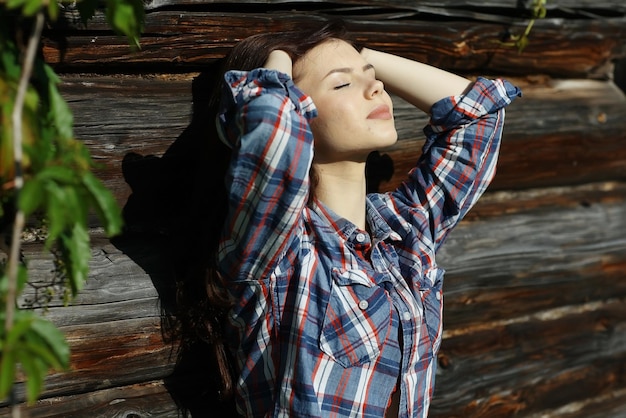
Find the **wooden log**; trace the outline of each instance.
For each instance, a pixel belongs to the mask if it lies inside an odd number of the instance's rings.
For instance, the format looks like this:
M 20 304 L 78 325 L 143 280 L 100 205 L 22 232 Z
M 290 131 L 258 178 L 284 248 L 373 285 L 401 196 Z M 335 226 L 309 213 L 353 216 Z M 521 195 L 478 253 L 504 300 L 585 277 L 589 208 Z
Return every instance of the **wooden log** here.
M 490 190 L 547 187 L 626 178 L 626 149 L 623 145 L 626 138 L 626 132 L 623 125 L 626 118 L 626 101 L 622 92 L 612 84 L 588 80 L 542 80 L 536 86 L 520 80 L 513 80 L 523 89 L 524 97 L 508 107 L 498 172 Z M 389 182 L 380 183 L 383 190 L 395 188 L 413 166 L 421 144 L 414 130 L 407 129 L 414 113 L 400 102 L 397 107 L 400 138 L 396 146 L 387 151 L 395 167 L 394 175 Z
M 88 145 L 95 160 L 101 165 L 98 174 L 115 194 L 123 207 L 130 196 L 152 207 L 151 217 L 144 214 L 145 222 L 160 228 L 159 211 L 172 214 L 172 203 L 184 198 L 185 185 L 193 175 L 192 157 L 198 157 L 197 147 L 209 139 L 202 104 L 210 96 L 210 88 L 203 85 L 205 74 L 166 77 L 105 77 L 65 76 L 62 91 L 75 115 L 75 134 Z M 622 92 L 611 82 L 584 80 L 562 80 L 537 77 L 528 79 L 510 79 L 522 88 L 524 96 L 508 108 L 498 172 L 490 190 L 528 189 L 625 179 L 626 174 L 626 100 Z M 395 97 L 395 115 L 399 138 L 397 145 L 384 151 L 393 163 L 393 173 L 385 172 L 378 186 L 379 190 L 391 190 L 402 181 L 417 159 L 423 143 L 421 128 L 427 121 L 425 115 Z
M 81 417 L 100 418 L 117 418 L 178 417 L 178 410 L 162 381 L 152 381 L 123 386 L 68 396 L 43 399 L 32 406 L 22 407 L 22 417 L 55 418 L 77 418 Z M 0 417 L 10 416 L 7 408 L 0 408 Z
M 445 328 L 436 393 L 431 410 L 433 417 L 620 417 L 626 415 L 626 314 L 624 302 L 626 295 L 626 217 L 626 101 L 613 82 L 582 80 L 586 78 L 608 79 L 612 73 L 611 62 L 626 55 L 625 5 L 622 1 L 560 0 L 548 1 L 549 18 L 536 23 L 528 49 L 522 55 L 491 42 L 509 31 L 518 33 L 526 26 L 515 1 L 362 1 L 318 2 L 297 5 L 279 0 L 247 2 L 244 14 L 238 1 L 154 0 L 147 3 L 147 23 L 142 52 L 130 54 L 125 40 L 111 36 L 100 14 L 86 29 L 68 21 L 48 32 L 43 53 L 58 70 L 67 71 L 62 88 L 75 114 L 77 136 L 84 140 L 102 167 L 98 172 L 124 207 L 130 231 L 141 231 L 110 243 L 95 232 L 90 279 L 78 298 L 66 308 L 58 298 L 49 302 L 48 317 L 66 333 L 72 347 L 72 371 L 49 375 L 44 399 L 25 411 L 33 416 L 178 416 L 175 402 L 203 417 L 209 411 L 219 414 L 222 406 L 201 390 L 215 375 L 201 346 L 192 357 L 176 364 L 175 348 L 162 338 L 162 315 L 172 314 L 173 294 L 170 236 L 182 216 L 194 170 L 190 157 L 207 138 L 202 110 L 210 92 L 204 82 L 209 68 L 240 38 L 256 32 L 313 24 L 340 13 L 362 42 L 466 74 L 555 74 L 555 78 L 535 76 L 514 79 L 526 95 L 509 108 L 498 174 L 491 189 L 450 237 L 438 261 L 446 269 Z M 378 183 L 381 190 L 394 188 L 413 164 L 423 142 L 419 129 L 427 119 L 394 97 L 400 142 L 386 152 L 396 168 L 390 180 Z M 52 277 L 52 259 L 41 252 L 41 242 L 32 242 L 24 252 L 37 287 Z M 80 71 L 113 74 L 109 77 L 69 74 Z M 10 415 L 5 403 L 0 403 L 0 416 Z M 32 287 L 21 302 L 36 297 Z M 23 397 L 24 385 L 18 382 L 18 397 Z
M 599 418 L 614 417 L 618 418 L 624 416 L 625 410 L 624 405 L 626 405 L 626 389 L 618 389 L 594 398 L 589 398 L 582 400 L 575 400 L 563 406 L 557 408 L 546 410 L 540 414 L 534 414 L 530 417 L 542 417 L 546 418 L 557 417 L 573 417 L 577 416 L 589 418 Z
M 454 230 L 439 257 L 439 265 L 447 270 L 445 289 L 445 329 L 440 361 L 442 365 L 433 406 L 433 416 L 493 417 L 504 416 L 514 408 L 520 417 L 559 408 L 574 399 L 591 404 L 611 391 L 621 391 L 626 385 L 619 373 L 625 362 L 626 294 L 626 242 L 623 235 L 626 230 L 626 183 L 606 183 L 579 187 L 493 193 L 484 197 L 474 213 Z M 84 400 L 76 403 L 76 412 L 88 407 L 91 392 L 95 400 L 117 393 L 117 388 L 131 388 L 137 383 L 167 380 L 174 370 L 174 348 L 161 339 L 160 313 L 172 303 L 172 279 L 167 235 L 133 235 L 110 243 L 94 235 L 90 279 L 78 298 L 66 308 L 57 301 L 50 303 L 48 317 L 65 331 L 72 348 L 72 372 L 49 375 L 43 403 L 54 402 L 68 409 L 74 396 Z M 41 243 L 30 243 L 24 253 L 36 282 L 51 277 L 52 259 L 41 252 Z M 187 366 L 184 380 L 207 379 L 207 367 Z M 146 395 L 160 411 L 171 407 L 172 400 L 160 395 Z M 585 379 L 584 392 L 578 379 Z M 178 395 L 171 385 L 172 397 Z
M 622 205 L 595 205 L 560 211 L 538 211 L 532 216 L 503 216 L 491 221 L 479 221 L 461 225 L 439 255 L 447 264 L 442 264 L 448 272 L 446 280 L 446 323 L 452 323 L 459 327 L 468 326 L 475 318 L 474 312 L 480 312 L 480 321 L 496 320 L 504 316 L 524 315 L 533 310 L 542 310 L 562 306 L 583 304 L 590 300 L 600 300 L 626 296 L 626 284 L 623 271 L 626 266 L 626 248 L 623 242 L 626 224 L 623 220 L 626 207 Z M 487 254 L 499 260 L 506 260 L 506 264 L 494 263 L 491 267 L 484 260 Z M 610 220 L 612 231 L 600 226 L 604 219 Z M 559 220 L 561 216 L 575 217 L 575 223 Z M 536 228 L 540 225 L 530 226 L 531 222 L 539 222 L 544 229 L 539 235 Z
M 534 24 L 529 46 L 520 54 L 515 47 L 504 46 L 500 41 L 506 40 L 510 34 L 519 35 L 526 29 L 526 19 L 513 19 L 497 14 L 484 14 L 474 21 L 447 20 L 435 14 L 424 14 L 414 10 L 393 9 L 387 12 L 374 9 L 370 15 L 360 9 L 351 14 L 345 10 L 295 10 L 290 6 L 288 10 L 239 13 L 212 11 L 165 10 L 157 9 L 147 15 L 141 51 L 131 51 L 125 39 L 112 35 L 100 15 L 85 28 L 76 23 L 60 26 L 46 34 L 43 44 L 44 59 L 61 71 L 125 72 L 148 71 L 199 71 L 210 63 L 224 56 L 235 43 L 246 36 L 262 32 L 304 28 L 319 24 L 340 14 L 359 41 L 371 47 L 402 55 L 457 72 L 473 72 L 479 69 L 484 72 L 518 75 L 534 73 L 583 78 L 609 78 L 611 69 L 610 62 L 626 55 L 626 17 L 622 15 L 592 19 L 570 19 L 564 18 L 542 19 Z M 66 22 L 78 21 L 71 13 L 66 18 Z
M 320 1 L 322 8 L 340 4 L 347 8 L 351 6 L 360 8 L 367 7 L 394 8 L 418 10 L 433 8 L 440 10 L 440 13 L 447 13 L 455 15 L 466 15 L 468 9 L 483 10 L 493 13 L 494 8 L 507 11 L 521 13 L 526 5 L 520 5 L 519 0 L 443 0 L 439 1 L 417 0 L 339 0 L 335 1 Z M 602 12 L 618 15 L 626 12 L 626 5 L 619 0 L 551 0 L 544 6 L 550 11 L 559 11 L 576 15 L 587 16 Z M 179 7 L 191 5 L 202 5 L 207 6 L 218 2 L 222 6 L 227 4 L 242 5 L 242 0 L 150 0 L 145 3 L 145 7 L 149 10 L 166 7 Z M 253 0 L 244 2 L 246 5 L 279 6 L 285 4 L 289 7 L 293 7 L 288 0 Z
M 441 353 L 447 367 L 438 375 L 439 391 L 433 400 L 431 416 L 490 417 L 531 416 L 568 405 L 574 400 L 591 403 L 614 392 L 621 393 L 626 387 L 624 379 L 625 332 L 624 319 L 626 315 L 623 300 L 607 304 L 601 309 L 594 308 L 587 315 L 572 313 L 562 318 L 552 318 L 548 321 L 535 320 L 502 328 L 493 327 L 483 333 L 475 333 L 473 338 L 460 338 L 456 343 L 451 339 L 445 340 Z M 608 330 L 603 327 L 604 317 L 613 317 L 618 322 L 616 327 Z M 624 406 L 608 405 L 623 414 L 626 410 Z M 485 351 L 476 353 L 474 344 L 480 344 Z M 525 357 L 526 361 L 518 362 L 519 357 Z M 475 375 L 476 380 L 466 378 Z M 570 416 L 586 416 L 579 413 Z M 615 322 L 608 321 L 612 327 Z
M 438 390 L 434 399 L 431 415 L 437 417 L 563 416 L 557 412 L 569 409 L 571 416 L 617 417 L 626 412 L 623 400 L 626 393 L 626 342 L 624 338 L 626 326 L 626 283 L 624 276 L 626 261 L 624 203 L 603 205 L 600 201 L 615 202 L 626 197 L 621 185 L 616 189 L 610 186 L 600 195 L 586 187 L 578 191 L 582 194 L 564 199 L 557 190 L 540 192 L 549 199 L 536 199 L 540 204 L 531 209 L 522 201 L 515 201 L 517 208 L 503 204 L 518 215 L 493 218 L 488 215 L 459 225 L 441 254 L 449 265 L 441 264 L 447 268 L 444 337 L 439 359 L 442 369 L 438 376 Z M 578 212 L 581 218 L 552 230 L 553 216 L 563 222 L 565 207 Z M 507 262 L 503 264 L 496 261 L 491 269 L 482 259 L 478 268 L 473 267 L 473 255 L 479 252 Z M 542 223 L 543 227 L 522 227 L 516 220 L 523 213 Z M 485 210 L 507 198 L 495 193 L 484 200 Z M 610 228 L 603 227 L 604 219 L 618 220 Z M 455 239 L 464 239 L 469 246 L 456 246 Z M 592 197 L 584 205 L 576 204 L 584 196 Z M 575 231 L 578 238 L 564 238 Z M 518 362 L 519 356 L 527 358 L 525 362 Z M 464 233 L 466 226 L 473 232 Z M 585 231 L 587 225 L 596 225 Z

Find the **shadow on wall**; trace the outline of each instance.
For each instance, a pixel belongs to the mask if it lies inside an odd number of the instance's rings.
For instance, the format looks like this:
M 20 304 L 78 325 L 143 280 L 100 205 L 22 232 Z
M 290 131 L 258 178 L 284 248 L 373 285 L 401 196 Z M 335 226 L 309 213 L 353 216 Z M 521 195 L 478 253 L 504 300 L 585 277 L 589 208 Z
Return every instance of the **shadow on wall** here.
M 615 62 L 614 75 L 614 81 L 617 86 L 626 94 L 626 58 Z
M 198 318 L 200 310 L 210 311 L 212 307 L 206 305 L 205 273 L 215 239 L 221 227 L 213 221 L 224 217 L 225 203 L 219 196 L 224 193 L 223 179 L 230 152 L 214 135 L 213 118 L 208 116 L 211 112 L 211 97 L 220 63 L 218 62 L 197 77 L 192 82 L 193 112 L 190 124 L 161 157 L 132 153 L 126 154 L 122 165 L 123 175 L 132 192 L 123 211 L 126 226 L 124 234 L 113 241 L 114 245 L 129 256 L 149 274 L 160 299 L 163 337 L 176 354 L 176 363 L 173 373 L 165 379 L 166 387 L 184 416 L 203 417 L 210 411 L 211 415 L 226 418 L 234 415 L 232 402 L 222 400 L 220 395 L 221 383 L 213 352 L 214 345 L 188 327 L 181 328 L 176 318 L 195 313 Z M 393 173 L 393 163 L 390 157 L 377 152 L 371 154 L 368 164 L 368 191 L 377 191 L 381 182 L 389 180 Z

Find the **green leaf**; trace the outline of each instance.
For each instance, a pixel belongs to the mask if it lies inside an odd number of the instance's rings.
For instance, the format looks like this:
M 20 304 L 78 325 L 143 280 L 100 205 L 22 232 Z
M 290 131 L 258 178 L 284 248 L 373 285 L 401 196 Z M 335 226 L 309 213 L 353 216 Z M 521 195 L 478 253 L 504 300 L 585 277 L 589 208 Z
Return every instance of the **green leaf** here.
M 58 17 L 59 6 L 57 1 L 48 1 L 48 14 L 49 18 L 53 21 L 56 21 Z
M 76 184 L 80 181 L 79 178 L 78 173 L 74 170 L 72 168 L 58 165 L 44 167 L 37 175 L 37 178 L 41 181 L 46 181 L 51 180 L 62 185 L 69 185 Z M 47 181 L 46 185 L 50 183 Z
M 37 317 L 33 322 L 31 326 L 32 330 L 40 337 L 44 340 L 50 349 L 55 359 L 55 362 L 49 362 L 49 365 L 57 369 L 64 369 L 68 367 L 69 363 L 70 350 L 64 335 L 53 323 L 41 317 Z
M 0 399 L 6 399 L 13 385 L 15 374 L 16 352 L 11 348 L 4 345 L 2 348 L 0 359 Z
M 22 13 L 26 16 L 33 16 L 43 8 L 45 4 L 43 0 L 26 0 Z
M 86 224 L 87 218 L 89 201 L 85 196 L 84 190 L 78 185 L 63 186 L 65 199 L 64 204 L 65 221 L 68 228 L 73 224 L 81 223 L 82 224 Z
M 28 272 L 25 266 L 23 265 L 19 265 L 18 267 L 17 282 L 17 291 L 19 295 L 28 281 Z
M 37 399 L 42 390 L 46 373 L 41 373 L 41 368 L 38 366 L 36 357 L 33 357 L 31 351 L 19 350 L 17 353 L 17 359 L 21 364 L 26 375 L 26 384 L 27 402 L 30 404 L 34 403 Z
M 28 333 L 25 334 L 20 349 L 29 351 L 32 357 L 41 359 L 46 366 L 46 370 L 52 367 L 52 368 L 60 370 L 62 369 L 61 364 L 45 341 L 35 332 L 31 329 Z
M 48 235 L 46 245 L 49 248 L 66 228 L 65 203 L 65 193 L 64 189 L 54 182 L 47 182 L 45 186 L 47 198 L 46 213 L 48 221 Z
M 95 204 L 95 208 L 104 224 L 107 235 L 111 237 L 120 233 L 122 228 L 122 220 L 121 211 L 113 195 L 92 172 L 87 172 L 82 178 L 83 184 L 88 191 Z
M 11 9 L 17 8 L 25 4 L 27 0 L 8 0 L 7 2 L 7 6 L 10 10 Z
M 12 42 L 4 41 L 4 39 L 1 45 L 2 49 L 0 50 L 2 66 L 4 70 L 7 80 L 11 80 L 18 81 L 21 73 L 21 67 L 18 60 L 19 54 L 15 46 Z
M 14 320 L 13 326 L 7 334 L 5 339 L 6 344 L 4 348 L 9 350 L 13 349 L 17 346 L 19 341 L 29 329 L 33 320 L 33 316 L 29 311 L 27 315 L 21 310 L 22 315 L 15 315 Z
M 24 186 L 19 195 L 19 208 L 28 216 L 38 209 L 44 200 L 44 188 L 42 182 L 36 177 L 25 182 Z
M 107 0 L 107 5 L 106 12 L 107 20 L 112 28 L 117 32 L 126 35 L 131 45 L 139 49 L 139 38 L 140 34 L 143 29 L 144 9 L 141 0 Z
M 5 295 L 8 289 L 8 285 L 9 281 L 8 279 L 8 275 L 3 272 L 1 273 L 3 273 L 0 277 L 0 314 L 4 312 L 5 308 Z M 0 325 L 0 338 L 3 334 L 3 329 Z M 4 326 L 3 322 L 1 325 Z
M 74 297 L 82 288 L 87 279 L 89 267 L 88 265 L 91 255 L 88 232 L 83 224 L 76 223 L 71 231 L 71 235 L 64 234 L 61 236 L 63 244 L 68 253 L 69 264 L 68 264 L 70 284 L 72 291 Z
M 49 78 L 49 83 L 48 87 L 50 104 L 50 110 L 52 114 L 54 124 L 56 127 L 61 138 L 65 139 L 69 139 L 73 137 L 73 115 L 66 102 L 62 97 L 57 88 L 58 78 L 50 66 L 45 66 L 45 71 Z

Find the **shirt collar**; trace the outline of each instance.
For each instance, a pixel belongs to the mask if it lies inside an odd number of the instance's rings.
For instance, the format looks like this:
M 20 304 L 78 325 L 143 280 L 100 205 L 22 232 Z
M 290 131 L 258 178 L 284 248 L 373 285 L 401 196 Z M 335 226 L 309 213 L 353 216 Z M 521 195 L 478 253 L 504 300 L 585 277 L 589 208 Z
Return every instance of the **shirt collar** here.
M 332 231 L 340 235 L 342 239 L 349 241 L 349 239 L 359 228 L 352 222 L 338 215 L 333 211 L 317 199 L 313 199 L 309 207 L 321 218 L 325 221 L 324 223 L 331 227 Z M 366 218 L 370 231 L 373 243 L 386 240 L 397 241 L 401 241 L 400 235 L 396 233 L 384 219 L 373 204 L 368 197 L 366 200 Z
M 392 229 L 388 222 L 383 217 L 368 197 L 366 200 L 366 215 L 374 243 L 386 240 L 397 241 L 401 241 L 400 235 Z

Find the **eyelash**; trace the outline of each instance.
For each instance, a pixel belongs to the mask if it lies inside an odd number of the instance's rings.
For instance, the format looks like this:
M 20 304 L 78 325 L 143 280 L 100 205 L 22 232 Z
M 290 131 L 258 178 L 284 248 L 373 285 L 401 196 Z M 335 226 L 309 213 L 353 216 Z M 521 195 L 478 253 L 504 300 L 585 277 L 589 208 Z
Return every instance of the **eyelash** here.
M 347 87 L 351 84 L 350 83 L 347 83 L 334 87 L 335 90 L 343 89 L 341 88 Z

